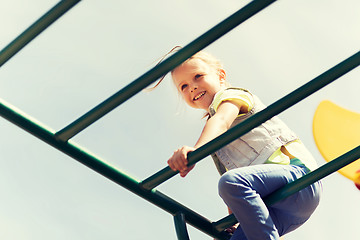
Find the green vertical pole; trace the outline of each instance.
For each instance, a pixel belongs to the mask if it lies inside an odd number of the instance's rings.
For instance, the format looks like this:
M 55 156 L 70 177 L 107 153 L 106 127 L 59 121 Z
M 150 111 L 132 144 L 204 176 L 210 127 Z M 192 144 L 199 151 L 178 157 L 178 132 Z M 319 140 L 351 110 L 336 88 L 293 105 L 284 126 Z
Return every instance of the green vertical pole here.
M 280 99 L 263 110 L 244 121 L 213 140 L 194 151 L 189 153 L 188 155 L 189 167 L 207 156 L 238 138 L 272 117 L 277 115 L 323 87 L 336 80 L 336 79 L 360 65 L 360 52 L 357 53 L 320 75 L 306 84 Z M 163 182 L 176 175 L 177 173 L 172 170 L 168 167 L 166 167 L 143 181 L 142 182 L 142 186 L 146 189 L 151 189 L 157 186 Z
M 102 117 L 149 85 L 196 53 L 212 43 L 238 25 L 268 6 L 276 0 L 254 0 L 244 7 L 196 39 L 173 55 L 149 71 L 144 74 L 122 89 L 104 101 L 81 117 L 70 124 L 56 134 L 57 138 L 62 141 L 66 141 Z
M 70 9 L 77 4 L 81 0 L 62 0 L 33 24 L 8 45 L 3 49 L 1 50 L 0 55 L 0 67 L 5 63 L 25 46 L 43 31 L 54 22 Z
M 177 213 L 176 215 L 175 213 L 174 219 L 175 227 L 178 240 L 190 240 L 187 229 L 185 219 L 185 215 L 182 213 Z

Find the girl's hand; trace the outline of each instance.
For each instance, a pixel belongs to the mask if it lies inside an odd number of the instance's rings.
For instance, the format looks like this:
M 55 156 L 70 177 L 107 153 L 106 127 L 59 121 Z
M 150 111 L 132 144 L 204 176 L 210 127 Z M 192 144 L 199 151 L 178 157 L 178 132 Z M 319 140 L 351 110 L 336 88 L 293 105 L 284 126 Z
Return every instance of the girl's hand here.
M 236 223 L 236 224 L 224 230 L 227 232 L 231 234 L 233 234 L 235 232 L 239 225 L 239 223 Z M 228 206 L 228 213 L 231 214 L 232 214 L 232 212 L 230 208 Z
M 238 223 L 233 226 L 226 229 L 225 231 L 232 234 L 234 233 L 239 225 L 239 223 Z
M 239 226 L 239 223 L 238 223 L 233 226 L 226 229 L 225 230 L 226 232 L 232 235 L 236 231 L 238 226 Z M 215 240 L 219 240 L 217 239 L 212 239 Z M 279 239 L 282 240 L 284 239 Z
M 174 151 L 174 153 L 170 159 L 167 162 L 170 168 L 175 171 L 179 171 L 181 177 L 185 177 L 194 167 L 194 165 L 190 167 L 187 166 L 188 162 L 187 158 L 187 154 L 195 150 L 196 149 L 188 146 L 184 146 Z

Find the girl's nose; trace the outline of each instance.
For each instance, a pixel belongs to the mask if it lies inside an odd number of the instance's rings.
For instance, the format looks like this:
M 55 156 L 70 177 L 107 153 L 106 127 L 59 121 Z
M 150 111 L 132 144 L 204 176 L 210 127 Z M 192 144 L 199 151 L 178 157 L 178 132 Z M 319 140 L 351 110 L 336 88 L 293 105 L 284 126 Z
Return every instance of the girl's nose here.
M 191 90 L 192 93 L 194 91 L 198 88 L 196 87 L 192 87 Z

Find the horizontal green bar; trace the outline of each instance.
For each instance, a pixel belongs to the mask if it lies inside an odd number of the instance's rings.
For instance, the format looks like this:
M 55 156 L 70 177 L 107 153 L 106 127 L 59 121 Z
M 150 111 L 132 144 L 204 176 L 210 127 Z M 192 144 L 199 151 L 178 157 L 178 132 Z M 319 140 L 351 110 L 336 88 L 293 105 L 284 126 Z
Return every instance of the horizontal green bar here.
M 34 23 L 8 45 L 0 52 L 0 67 L 5 63 L 25 46 L 43 31 L 54 22 L 70 9 L 77 4 L 81 0 L 62 0 Z
M 277 0 L 255 0 L 250 3 L 208 31 L 174 54 L 156 66 L 110 97 L 63 129 L 56 134 L 57 138 L 62 141 L 67 141 L 81 131 L 102 117 L 146 87 L 179 65 L 191 56 L 209 45 L 234 28 L 272 3 Z
M 277 202 L 282 200 L 325 177 L 347 165 L 355 161 L 360 158 L 360 144 L 359 146 L 348 152 L 328 163 L 311 172 L 299 179 L 286 185 L 263 199 L 267 206 L 271 206 Z M 214 228 L 220 232 L 229 227 L 237 223 L 236 217 L 232 214 L 214 223 Z
M 280 99 L 263 110 L 252 116 L 236 126 L 194 151 L 189 153 L 188 156 L 189 166 L 193 165 L 202 159 L 233 141 L 269 119 L 279 114 L 283 111 L 299 102 L 313 93 L 324 87 L 346 73 L 350 71 L 359 65 L 360 65 L 360 52 L 357 53 L 322 74 L 306 84 Z M 166 167 L 143 181 L 141 184 L 145 189 L 151 189 L 159 185 L 170 178 L 176 175 L 179 172 L 175 172 L 168 167 Z
M 14 107 L 0 99 L 0 115 L 11 122 L 33 135 L 50 145 L 59 150 L 114 182 L 136 194 L 173 215 L 179 212 L 185 214 L 187 222 L 196 228 L 213 237 L 224 240 L 229 239 L 229 235 L 224 232 L 218 232 L 214 230 L 211 221 L 202 216 L 167 196 L 156 190 L 155 189 L 151 191 L 145 190 L 140 186 L 138 181 L 117 169 L 96 156 L 70 142 L 60 142 L 55 139 L 54 131 L 44 126 L 40 123 L 18 110 Z

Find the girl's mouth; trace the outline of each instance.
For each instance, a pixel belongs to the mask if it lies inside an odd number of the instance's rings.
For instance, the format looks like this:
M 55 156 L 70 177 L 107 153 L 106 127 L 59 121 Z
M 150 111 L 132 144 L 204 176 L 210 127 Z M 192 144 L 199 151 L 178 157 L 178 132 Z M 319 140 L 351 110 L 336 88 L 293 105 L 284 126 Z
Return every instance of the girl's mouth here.
M 193 100 L 194 101 L 196 101 L 205 95 L 206 91 L 203 91 L 201 92 L 194 97 Z

